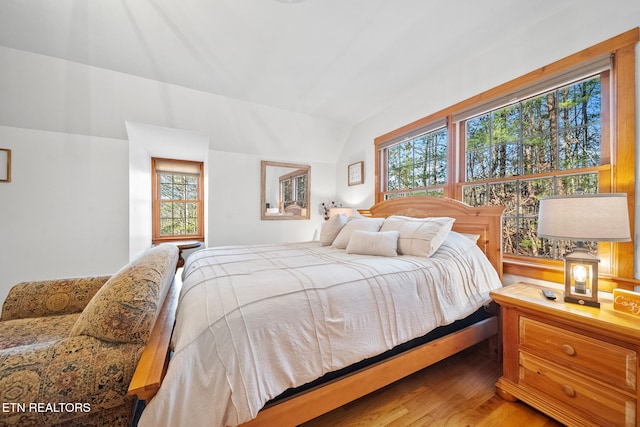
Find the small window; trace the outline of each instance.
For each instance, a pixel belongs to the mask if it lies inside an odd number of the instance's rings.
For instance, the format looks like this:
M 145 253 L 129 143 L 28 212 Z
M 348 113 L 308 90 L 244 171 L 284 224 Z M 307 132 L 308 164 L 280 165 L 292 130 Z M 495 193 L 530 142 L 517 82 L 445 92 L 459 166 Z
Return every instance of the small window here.
M 204 230 L 203 221 L 204 217 L 203 200 L 203 162 L 152 158 L 153 193 L 152 200 L 153 218 L 152 222 L 153 230 L 153 243 L 159 243 L 167 241 L 190 240 L 204 241 Z
M 427 195 L 444 196 L 444 187 L 447 183 L 448 165 L 448 132 L 444 124 L 439 128 L 422 132 L 412 136 L 408 136 L 399 142 L 393 142 L 380 147 L 384 180 L 382 182 L 383 187 L 382 192 L 385 200 L 398 197 Z

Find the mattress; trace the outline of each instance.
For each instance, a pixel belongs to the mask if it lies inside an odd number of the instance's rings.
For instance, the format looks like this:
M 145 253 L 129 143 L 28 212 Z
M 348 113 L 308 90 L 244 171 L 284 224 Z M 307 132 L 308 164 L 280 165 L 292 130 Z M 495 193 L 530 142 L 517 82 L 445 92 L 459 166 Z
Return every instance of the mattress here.
M 185 425 L 233 426 L 254 418 L 265 403 L 291 388 L 301 386 L 322 376 L 384 352 L 442 326 L 466 317 L 490 301 L 488 292 L 501 286 L 498 275 L 475 243 L 460 234 L 452 232 L 431 258 L 408 256 L 385 257 L 348 254 L 342 250 L 312 242 L 286 244 L 218 247 L 199 251 L 189 257 L 183 273 L 183 282 L 173 339 L 173 357 L 160 390 L 144 411 L 140 420 L 140 426 Z

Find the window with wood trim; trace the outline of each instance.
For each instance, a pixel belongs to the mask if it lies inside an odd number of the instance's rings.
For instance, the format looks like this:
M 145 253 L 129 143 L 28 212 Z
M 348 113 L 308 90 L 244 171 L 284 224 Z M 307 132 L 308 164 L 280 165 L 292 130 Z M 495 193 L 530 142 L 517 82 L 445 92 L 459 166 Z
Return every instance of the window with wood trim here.
M 376 139 L 376 203 L 391 197 L 414 195 L 411 191 L 396 191 L 390 186 L 389 173 L 393 166 L 389 159 L 389 147 L 411 140 L 422 129 L 436 123 L 447 123 L 447 138 L 448 180 L 441 185 L 439 194 L 461 200 L 473 205 L 506 205 L 503 241 L 505 272 L 546 280 L 562 281 L 561 257 L 571 243 L 537 238 L 537 207 L 540 196 L 556 194 L 569 194 L 581 189 L 587 193 L 604 192 L 622 192 L 627 194 L 630 218 L 634 218 L 635 170 L 635 46 L 640 38 L 640 30 L 636 28 L 400 128 Z M 605 289 L 617 286 L 628 286 L 624 279 L 633 277 L 633 243 L 598 243 L 597 248 L 601 260 L 600 271 L 604 274 Z
M 383 178 L 381 192 L 384 200 L 400 197 L 425 195 L 444 196 L 444 188 L 448 182 L 448 148 L 449 144 L 448 131 L 445 121 L 433 123 L 426 127 L 389 141 L 385 144 L 379 146 Z
M 153 235 L 152 240 L 154 244 L 169 241 L 194 240 L 204 241 L 203 168 L 203 162 L 156 158 L 152 158 L 152 209 L 153 215 L 152 219 Z
M 573 194 L 580 191 L 587 193 L 610 192 L 610 188 L 599 188 L 599 173 L 609 173 L 610 169 L 608 151 L 609 136 L 601 130 L 609 128 L 609 105 L 601 101 L 609 99 L 608 70 L 579 81 L 548 90 L 542 93 L 460 121 L 461 144 L 464 148 L 466 164 L 462 188 L 462 200 L 471 205 L 500 205 L 506 207 L 503 217 L 503 254 L 510 255 L 562 259 L 572 244 L 568 242 L 538 238 L 537 233 L 538 202 L 542 196 Z M 597 252 L 597 244 L 593 243 L 591 248 Z

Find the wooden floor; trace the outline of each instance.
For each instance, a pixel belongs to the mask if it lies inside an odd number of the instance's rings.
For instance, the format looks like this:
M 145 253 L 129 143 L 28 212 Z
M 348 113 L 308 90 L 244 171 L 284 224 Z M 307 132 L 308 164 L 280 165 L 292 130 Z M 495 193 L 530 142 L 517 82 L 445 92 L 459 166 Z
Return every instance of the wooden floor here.
M 521 402 L 506 402 L 495 394 L 495 383 L 501 374 L 501 363 L 489 359 L 486 344 L 482 343 L 400 381 L 304 424 L 303 427 L 358 426 L 368 427 L 381 426 L 395 426 L 399 427 L 418 426 L 501 426 L 553 427 L 561 425 Z

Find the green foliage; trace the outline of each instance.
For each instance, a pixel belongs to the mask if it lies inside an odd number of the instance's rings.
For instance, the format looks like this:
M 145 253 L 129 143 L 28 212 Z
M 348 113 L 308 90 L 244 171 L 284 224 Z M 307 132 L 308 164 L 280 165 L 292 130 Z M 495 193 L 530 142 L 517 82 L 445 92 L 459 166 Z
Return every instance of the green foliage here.
M 558 258 L 563 255 L 565 243 L 538 238 L 536 233 L 539 201 L 541 197 L 560 194 L 574 194 L 579 187 L 588 193 L 596 193 L 598 186 L 597 173 L 579 173 L 579 169 L 600 165 L 601 122 L 601 90 L 600 77 L 595 77 L 490 112 L 466 121 L 466 176 L 468 182 L 506 178 L 506 181 L 463 186 L 463 200 L 470 205 L 506 205 L 503 228 L 503 251 L 509 254 Z M 575 170 L 575 174 L 535 178 L 536 174 Z

